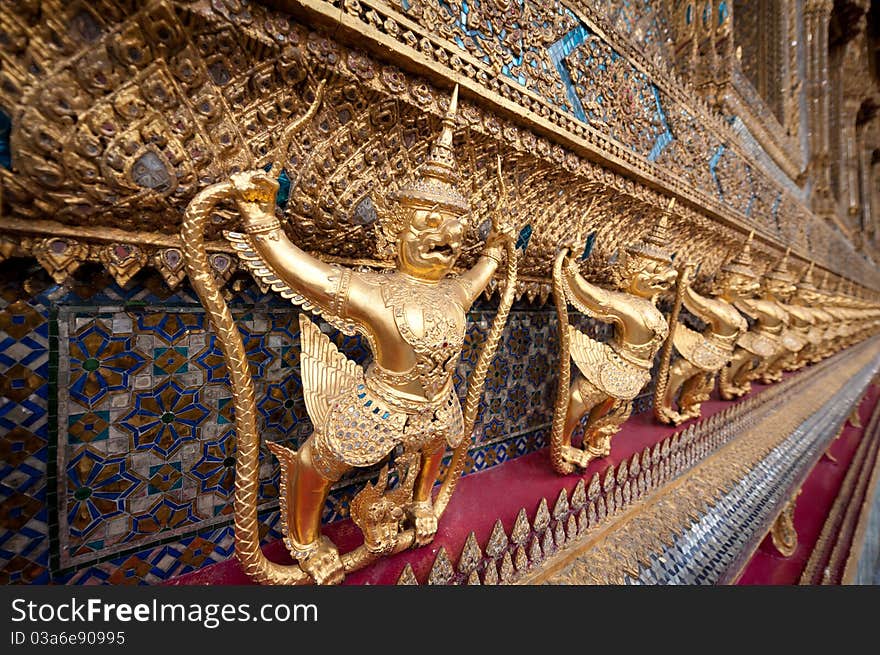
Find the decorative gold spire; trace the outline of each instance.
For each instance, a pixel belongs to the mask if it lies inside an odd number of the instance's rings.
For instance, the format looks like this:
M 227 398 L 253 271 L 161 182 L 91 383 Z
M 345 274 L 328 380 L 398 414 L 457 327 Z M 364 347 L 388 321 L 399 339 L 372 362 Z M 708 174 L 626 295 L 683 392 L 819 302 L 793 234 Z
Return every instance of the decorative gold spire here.
M 791 248 L 789 246 L 786 250 L 782 258 L 778 261 L 776 265 L 771 271 L 767 273 L 765 277 L 769 279 L 778 280 L 785 282 L 794 282 L 796 278 L 795 276 L 788 267 L 788 260 Z
M 722 267 L 722 271 L 728 272 L 737 273 L 753 278 L 758 278 L 752 267 L 751 246 L 754 236 L 754 230 L 752 230 L 742 249 L 736 255 L 733 259 Z
M 460 178 L 454 155 L 453 140 L 458 101 L 458 84 L 453 91 L 447 112 L 443 119 L 441 132 L 432 146 L 427 160 L 421 167 L 415 180 L 408 186 L 402 188 L 394 195 L 401 205 L 427 207 L 438 206 L 458 214 L 466 214 L 469 210 L 469 203 L 457 188 Z
M 661 212 L 659 219 L 647 236 L 640 242 L 628 245 L 626 249 L 628 253 L 649 258 L 668 263 L 672 261 L 672 254 L 667 247 L 670 242 L 668 223 L 675 203 L 674 197 L 665 210 Z
M 811 261 L 810 264 L 801 280 L 798 285 L 798 288 L 801 289 L 816 290 L 812 280 L 812 274 L 814 266 L 814 262 Z

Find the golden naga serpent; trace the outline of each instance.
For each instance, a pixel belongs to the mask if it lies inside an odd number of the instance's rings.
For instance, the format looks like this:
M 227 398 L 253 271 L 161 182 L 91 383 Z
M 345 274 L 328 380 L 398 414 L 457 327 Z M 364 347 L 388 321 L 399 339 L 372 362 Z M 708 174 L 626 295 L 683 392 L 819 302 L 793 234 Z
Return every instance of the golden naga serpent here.
M 568 248 L 563 248 L 558 254 L 554 263 L 552 282 L 552 289 L 557 311 L 560 358 L 557 392 L 551 431 L 551 450 L 552 464 L 555 470 L 562 474 L 568 474 L 573 472 L 575 468 L 574 464 L 566 461 L 564 457 L 563 431 L 569 402 L 571 369 L 570 358 L 570 342 L 567 300 L 562 280 L 562 269 L 565 259 L 569 252 Z
M 183 250 L 189 278 L 206 311 L 215 330 L 229 373 L 233 396 L 235 428 L 237 437 L 236 478 L 234 501 L 235 551 L 247 575 L 259 583 L 279 585 L 305 584 L 312 579 L 297 564 L 283 565 L 269 561 L 261 550 L 257 509 L 260 437 L 257 430 L 255 390 L 242 338 L 209 264 L 204 241 L 204 229 L 215 205 L 222 199 L 231 197 L 234 186 L 228 181 L 209 186 L 196 195 L 187 207 L 181 231 Z M 505 286 L 497 313 L 481 350 L 469 383 L 464 406 L 464 432 L 467 436 L 453 452 L 451 462 L 434 504 L 434 511 L 438 519 L 442 516 L 462 473 L 481 398 L 483 385 L 514 299 L 517 274 L 517 259 L 514 241 L 508 238 L 505 242 L 506 259 Z M 346 573 L 360 569 L 378 557 L 362 546 L 341 556 Z M 415 544 L 415 531 L 411 528 L 399 533 L 391 553 L 401 552 Z M 296 122 L 299 126 L 306 121 L 308 114 Z
M 675 285 L 675 293 L 672 307 L 668 321 L 668 333 L 662 349 L 653 398 L 653 412 L 656 419 L 663 423 L 670 423 L 672 419 L 669 409 L 664 406 L 664 400 L 669 380 L 669 372 L 673 348 L 673 341 L 685 292 L 694 266 L 689 263 L 679 269 Z

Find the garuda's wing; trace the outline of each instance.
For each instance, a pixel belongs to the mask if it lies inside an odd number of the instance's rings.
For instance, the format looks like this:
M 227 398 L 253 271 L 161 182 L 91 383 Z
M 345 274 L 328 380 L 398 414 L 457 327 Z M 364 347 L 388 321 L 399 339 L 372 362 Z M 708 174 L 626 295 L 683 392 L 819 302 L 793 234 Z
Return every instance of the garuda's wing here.
M 751 353 L 763 357 L 770 357 L 776 352 L 777 342 L 769 336 L 764 334 L 751 331 L 746 331 L 741 334 L 737 341 L 737 345 Z
M 650 378 L 650 372 L 625 361 L 610 345 L 597 341 L 569 326 L 570 344 L 570 355 L 585 378 L 604 393 L 619 399 L 630 399 L 636 396 Z
M 362 368 L 339 351 L 333 342 L 304 314 L 299 314 L 301 347 L 300 366 L 306 407 L 316 429 L 324 424 L 329 413 L 332 401 L 344 391 L 363 383 L 364 373 Z
M 782 340 L 783 346 L 791 352 L 798 352 L 807 344 L 806 340 L 792 328 L 787 328 L 783 331 Z
M 673 338 L 675 347 L 683 357 L 701 369 L 708 371 L 716 371 L 726 364 L 729 358 L 729 353 L 723 352 L 711 345 L 703 335 L 689 328 L 680 322 L 676 327 Z
M 611 348 L 607 345 L 593 339 L 572 326 L 568 326 L 570 342 L 570 356 L 583 375 L 589 379 L 593 378 L 601 365 L 606 361 L 607 357 L 605 350 Z
M 757 319 L 759 315 L 758 309 L 755 303 L 751 302 L 747 299 L 737 299 L 733 304 L 736 309 L 742 314 L 752 319 Z
M 292 304 L 323 318 L 346 335 L 353 336 L 358 329 L 354 322 L 345 320 L 328 312 L 315 304 L 289 286 L 258 253 L 251 243 L 250 236 L 244 233 L 228 231 L 223 234 L 233 247 L 240 260 L 248 269 L 263 289 L 277 292 L 284 298 L 290 300 Z M 340 268 L 339 275 L 343 274 Z

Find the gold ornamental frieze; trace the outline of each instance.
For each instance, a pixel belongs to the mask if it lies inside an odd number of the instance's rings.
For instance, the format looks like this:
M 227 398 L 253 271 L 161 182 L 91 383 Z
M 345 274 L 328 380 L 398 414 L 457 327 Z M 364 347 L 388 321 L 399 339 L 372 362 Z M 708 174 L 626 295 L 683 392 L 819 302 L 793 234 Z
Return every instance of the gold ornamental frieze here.
M 815 219 L 800 200 L 783 189 L 791 180 L 773 180 L 718 111 L 712 110 L 689 85 L 673 73 L 657 45 L 650 60 L 644 53 L 644 41 L 638 46 L 607 21 L 601 10 L 584 1 L 528 2 L 509 4 L 486 2 L 448 5 L 431 0 L 409 2 L 368 0 L 338 4 L 321 0 L 274 0 L 269 4 L 339 25 L 338 38 L 362 44 L 364 33 L 371 38 L 366 47 L 380 53 L 392 49 L 407 70 L 429 72 L 460 83 L 502 116 L 511 117 L 541 133 L 552 133 L 555 141 L 578 155 L 601 162 L 612 170 L 627 170 L 630 177 L 686 201 L 680 211 L 691 205 L 716 220 L 748 233 L 749 226 L 762 234 L 810 251 L 821 262 L 829 261 L 816 248 L 850 259 L 855 255 L 849 243 L 823 222 Z M 753 185 L 737 204 L 728 190 L 748 180 Z M 718 158 L 716 175 L 706 162 Z M 706 191 L 723 187 L 721 196 Z M 756 210 L 747 210 L 751 197 Z M 572 86 L 561 72 L 565 68 Z
M 266 167 L 288 124 L 304 113 L 324 79 L 324 101 L 279 162 L 279 208 L 283 229 L 294 242 L 326 262 L 384 269 L 392 266 L 373 200 L 407 185 L 424 159 L 446 111 L 453 81 L 463 88 L 452 141 L 471 200 L 471 216 L 464 238 L 461 267 L 474 264 L 496 200 L 495 160 L 500 156 L 506 185 L 513 190 L 507 210 L 532 236 L 521 262 L 517 293 L 547 298 L 558 245 L 595 231 L 594 265 L 604 265 L 622 245 L 639 240 L 672 196 L 678 199 L 669 227 L 670 248 L 684 260 L 701 262 L 700 275 L 711 276 L 734 255 L 735 244 L 749 228 L 757 230 L 752 255 L 765 269 L 781 255 L 780 242 L 792 245 L 792 255 L 838 270 L 865 286 L 874 286 L 875 271 L 846 242 L 768 178 L 755 205 L 774 209 L 748 216 L 708 193 L 716 184 L 704 163 L 723 146 L 716 173 L 725 187 L 726 160 L 748 167 L 752 178 L 761 174 L 726 123 L 689 95 L 682 83 L 649 62 L 585 7 L 521 5 L 525 19 L 556 11 L 569 29 L 583 30 L 587 50 L 567 52 L 583 116 L 579 119 L 545 59 L 551 34 L 522 30 L 520 72 L 545 71 L 542 79 L 521 85 L 502 70 L 506 51 L 499 33 L 480 43 L 490 51 L 488 64 L 452 41 L 455 30 L 430 2 L 412 4 L 406 11 L 378 2 L 345 2 L 342 10 L 320 0 L 258 4 L 150 1 L 134 11 L 113 0 L 87 5 L 45 1 L 41 21 L 33 21 L 28 4 L 7 9 L 1 19 L 10 38 L 1 48 L 0 106 L 11 117 L 13 171 L 0 167 L 3 195 L 2 256 L 32 255 L 60 282 L 85 261 L 101 262 L 122 285 L 144 267 L 156 268 L 173 288 L 183 279 L 182 244 L 177 236 L 185 206 L 199 190 L 238 172 Z M 222 231 L 235 228 L 235 210 L 220 202 L 206 227 L 205 242 L 215 276 L 224 281 L 240 266 Z M 666 98 L 667 127 L 645 121 L 654 87 Z M 598 62 L 613 64 L 613 87 L 604 86 L 608 107 L 599 102 L 596 88 L 609 80 L 590 78 Z M 666 144 L 655 158 L 645 149 L 661 140 Z M 354 33 L 366 53 L 344 45 Z M 473 12 L 494 10 L 474 2 Z M 336 41 L 323 34 L 331 24 Z

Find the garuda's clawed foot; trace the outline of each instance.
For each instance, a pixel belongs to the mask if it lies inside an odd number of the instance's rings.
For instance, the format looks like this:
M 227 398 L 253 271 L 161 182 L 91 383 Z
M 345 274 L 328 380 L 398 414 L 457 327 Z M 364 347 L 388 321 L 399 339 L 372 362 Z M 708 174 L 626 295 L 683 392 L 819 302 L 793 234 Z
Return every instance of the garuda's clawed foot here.
M 564 461 L 577 467 L 582 468 L 586 468 L 593 457 L 592 455 L 582 449 L 570 446 L 565 446 L 562 455 Z
M 727 388 L 720 394 L 723 400 L 734 400 L 740 398 L 750 392 L 752 386 L 743 384 L 745 385 L 731 387 Z M 698 411 L 697 415 L 699 415 Z
M 668 424 L 671 424 L 677 426 L 686 421 L 689 417 L 672 409 L 664 408 L 662 412 L 662 420 Z
M 432 502 L 428 500 L 413 503 L 410 509 L 410 514 L 412 519 L 415 532 L 415 546 L 421 546 L 432 542 L 438 528 L 438 520 L 433 508 Z
M 597 428 L 587 441 L 585 441 L 585 449 L 589 459 L 606 457 L 610 454 L 611 448 L 611 438 L 619 432 L 620 428 L 616 425 L 609 425 Z
M 300 567 L 319 585 L 331 585 L 341 583 L 344 578 L 345 572 L 338 550 L 329 538 L 323 536 L 318 539 L 317 545 L 311 553 L 299 560 Z

